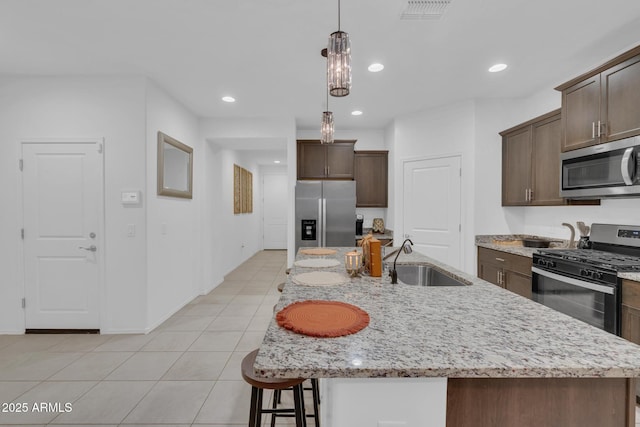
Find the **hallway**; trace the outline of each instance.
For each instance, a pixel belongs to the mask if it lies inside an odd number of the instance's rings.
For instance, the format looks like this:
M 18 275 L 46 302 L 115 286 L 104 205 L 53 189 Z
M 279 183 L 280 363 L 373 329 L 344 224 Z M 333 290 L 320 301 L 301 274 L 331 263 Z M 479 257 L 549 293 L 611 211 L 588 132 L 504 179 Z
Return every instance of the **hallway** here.
M 245 354 L 258 347 L 273 315 L 273 307 L 280 297 L 276 286 L 285 280 L 286 251 L 261 251 L 225 277 L 225 281 L 208 295 L 198 297 L 148 335 L 0 335 L 0 425 L 84 425 L 116 426 L 120 425 L 217 426 L 246 425 L 248 419 L 250 388 L 240 377 L 240 363 Z

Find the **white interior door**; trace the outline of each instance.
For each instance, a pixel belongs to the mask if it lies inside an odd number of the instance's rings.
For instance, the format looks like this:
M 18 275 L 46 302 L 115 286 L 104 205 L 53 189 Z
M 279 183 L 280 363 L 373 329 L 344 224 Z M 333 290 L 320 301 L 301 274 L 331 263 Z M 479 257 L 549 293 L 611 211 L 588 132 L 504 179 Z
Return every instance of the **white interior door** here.
M 287 190 L 288 186 L 286 174 L 265 174 L 263 177 L 263 249 L 287 249 L 287 208 L 288 204 L 287 197 Z
M 101 142 L 74 143 L 22 143 L 24 252 L 25 304 L 26 329 L 99 329 L 99 286 L 103 248 L 101 235 L 103 166 Z
M 460 156 L 445 157 L 404 162 L 404 193 L 403 212 L 405 237 L 410 237 L 417 251 L 457 268 L 461 268 L 461 161 Z

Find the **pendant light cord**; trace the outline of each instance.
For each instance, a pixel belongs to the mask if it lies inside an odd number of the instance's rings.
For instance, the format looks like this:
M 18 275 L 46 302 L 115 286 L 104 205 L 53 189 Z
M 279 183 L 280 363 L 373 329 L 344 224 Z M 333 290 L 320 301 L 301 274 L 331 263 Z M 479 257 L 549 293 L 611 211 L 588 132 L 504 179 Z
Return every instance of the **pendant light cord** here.
M 340 31 L 341 25 L 340 17 L 341 13 L 340 0 L 338 0 L 338 31 Z

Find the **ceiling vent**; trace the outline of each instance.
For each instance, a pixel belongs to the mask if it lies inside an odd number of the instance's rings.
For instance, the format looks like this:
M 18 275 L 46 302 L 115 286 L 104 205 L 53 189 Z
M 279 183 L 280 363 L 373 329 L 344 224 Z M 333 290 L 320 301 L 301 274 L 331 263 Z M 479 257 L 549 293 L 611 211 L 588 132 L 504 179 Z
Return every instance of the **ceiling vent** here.
M 429 20 L 434 20 L 438 19 L 442 16 L 452 0 L 408 0 L 405 8 L 401 14 L 401 19 L 406 20 L 424 19 Z

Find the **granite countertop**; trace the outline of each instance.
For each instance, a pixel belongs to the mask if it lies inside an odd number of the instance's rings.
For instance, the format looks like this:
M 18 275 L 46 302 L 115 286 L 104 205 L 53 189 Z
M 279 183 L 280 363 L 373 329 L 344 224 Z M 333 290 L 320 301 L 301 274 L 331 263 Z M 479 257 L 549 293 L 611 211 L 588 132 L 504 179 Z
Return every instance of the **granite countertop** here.
M 495 250 L 518 255 L 525 256 L 532 258 L 534 253 L 539 249 L 526 247 L 510 245 L 509 242 L 528 237 L 535 237 L 537 236 L 519 235 L 476 235 L 476 246 L 482 247 Z M 619 272 L 617 276 L 624 279 L 640 282 L 640 272 Z M 550 249 L 557 248 L 566 248 L 569 240 L 564 240 L 557 242 L 552 242 Z M 503 243 L 496 243 L 494 242 L 505 242 Z
M 313 287 L 291 284 L 291 276 L 311 270 L 294 266 L 277 307 L 277 311 L 292 302 L 311 299 L 342 301 L 358 306 L 370 314 L 370 325 L 358 333 L 338 338 L 315 338 L 297 334 L 281 328 L 273 319 L 266 333 L 254 366 L 257 374 L 264 377 L 299 378 L 361 377 L 640 377 L 640 347 L 620 338 L 415 252 L 411 254 L 401 254 L 398 263 L 422 263 L 446 271 L 471 285 L 452 287 L 422 287 L 399 284 L 391 285 L 388 277 L 378 278 L 364 277 L 352 279 L 349 285 Z M 344 252 L 353 248 L 336 248 L 339 252 L 331 257 L 342 261 Z M 326 270 L 345 272 L 341 266 Z M 297 259 L 309 258 L 298 253 Z
M 378 239 L 393 239 L 393 231 L 389 229 L 385 229 L 384 233 L 373 233 L 373 236 Z M 363 229 L 363 234 L 361 235 L 356 234 L 355 237 L 357 239 L 362 239 L 364 235 L 365 236 L 370 233 L 371 228 L 367 228 Z
M 512 242 L 520 240 L 524 238 L 545 238 L 543 239 L 553 240 L 549 248 L 566 248 L 568 245 L 568 240 L 555 239 L 537 236 L 525 235 L 477 235 L 475 239 L 477 246 L 532 258 L 539 248 L 533 248 L 509 244 Z

